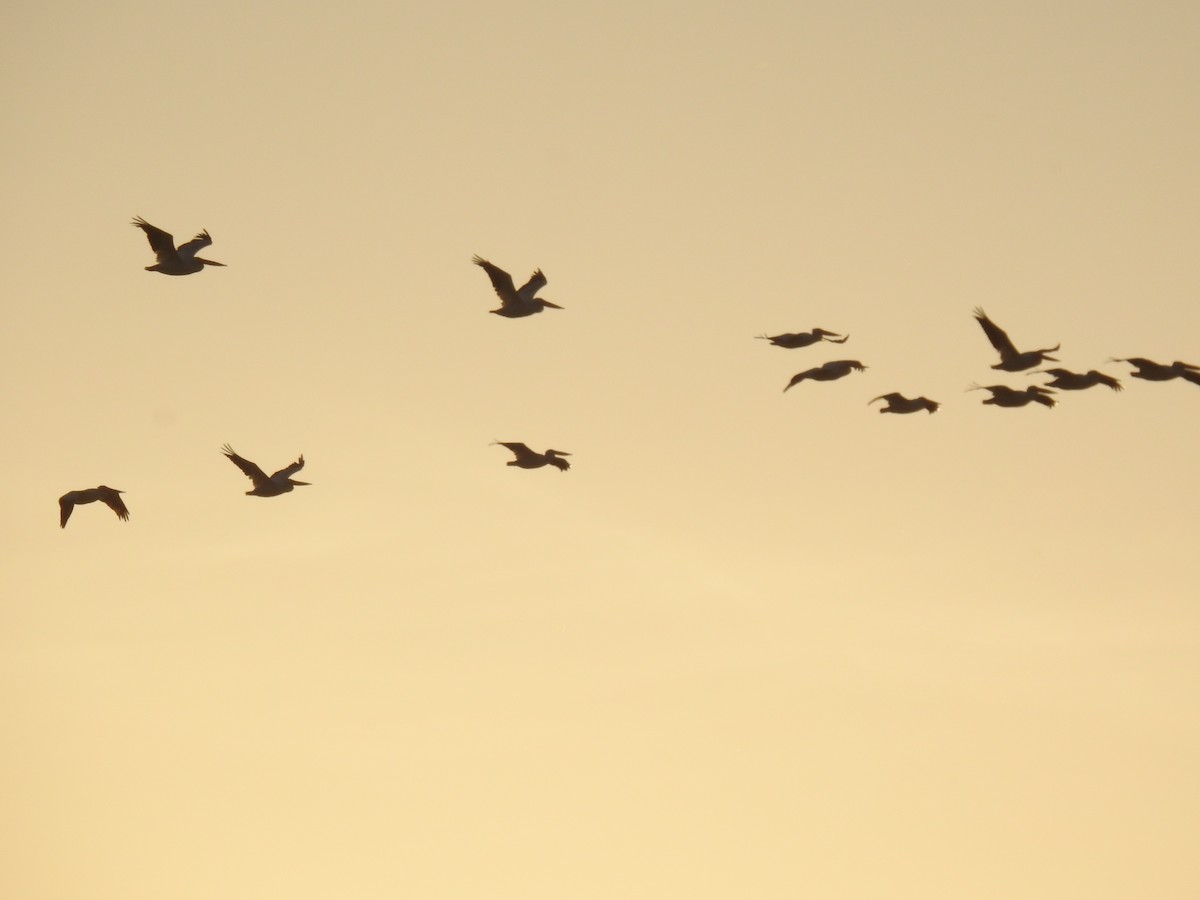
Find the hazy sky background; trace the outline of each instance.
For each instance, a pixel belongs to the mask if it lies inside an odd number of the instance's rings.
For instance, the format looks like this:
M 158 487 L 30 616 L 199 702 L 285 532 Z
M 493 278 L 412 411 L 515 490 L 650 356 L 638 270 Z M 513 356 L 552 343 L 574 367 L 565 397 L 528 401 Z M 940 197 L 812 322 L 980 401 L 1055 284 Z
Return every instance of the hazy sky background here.
M 1196 567 L 1200 387 L 1133 380 L 1110 355 L 1200 362 L 1200 10 L 1194 3 L 509 3 L 117 3 L 14 6 L 3 15 L 2 274 L 6 501 L 0 514 L 0 700 L 0 896 L 41 900 L 737 898 L 1193 899 L 1200 894 L 1200 619 Z M 1061 344 L 1063 365 L 1117 374 L 1127 390 L 1063 394 L 1058 408 L 993 409 L 968 385 L 1038 381 L 990 371 L 997 358 L 970 313 L 980 305 L 1025 349 Z M 184 239 L 207 227 L 224 267 L 177 279 L 156 274 L 136 214 Z M 475 252 L 523 279 L 540 266 L 562 311 L 505 321 Z M 304 453 L 311 487 L 265 501 L 218 451 L 224 441 L 271 472 Z M 102 483 L 127 490 L 128 524 L 92 504 L 58 529 L 58 495 Z M 572 451 L 571 472 L 515 470 L 493 439 Z M 845 345 L 783 351 L 753 337 L 820 326 L 852 335 Z M 844 356 L 871 367 L 835 383 L 782 388 L 796 371 Z M 882 416 L 866 401 L 893 389 L 943 402 L 937 415 Z

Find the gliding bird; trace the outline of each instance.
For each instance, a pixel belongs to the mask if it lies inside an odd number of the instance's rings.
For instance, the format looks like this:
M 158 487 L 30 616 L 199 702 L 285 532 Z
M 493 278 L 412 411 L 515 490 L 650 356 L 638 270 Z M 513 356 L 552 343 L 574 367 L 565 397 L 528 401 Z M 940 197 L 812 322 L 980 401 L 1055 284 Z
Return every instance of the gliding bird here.
M 1095 370 L 1090 370 L 1085 373 L 1076 373 L 1063 368 L 1036 369 L 1035 373 L 1044 373 L 1053 375 L 1054 379 L 1048 382 L 1046 386 L 1063 390 L 1083 390 L 1098 385 L 1104 385 L 1115 391 L 1122 391 L 1122 386 L 1117 379 Z
M 305 464 L 303 455 L 294 463 L 268 476 L 254 463 L 236 454 L 228 443 L 221 448 L 224 455 L 248 476 L 254 484 L 254 489 L 244 493 L 248 495 L 264 497 L 274 497 L 292 491 L 295 486 L 308 486 L 310 483 L 295 480 L 290 477 L 302 469 Z
M 102 485 L 95 488 L 82 490 L 70 491 L 59 498 L 60 514 L 60 527 L 64 528 L 73 511 L 74 506 L 100 501 L 106 504 L 122 521 L 129 520 L 129 511 L 120 497 L 122 491 Z
M 538 453 L 530 449 L 526 444 L 519 442 L 506 442 L 494 441 L 493 444 L 497 444 L 505 447 L 514 453 L 515 458 L 507 462 L 506 465 L 530 469 L 551 465 L 564 472 L 570 468 L 570 463 L 560 457 L 572 455 L 570 453 L 550 449 L 543 453 Z
M 872 399 L 868 404 L 881 400 L 886 400 L 886 405 L 880 408 L 879 413 L 889 413 L 906 414 L 924 410 L 931 414 L 937 411 L 940 404 L 925 397 L 908 398 L 898 392 L 892 392 Z
M 185 275 L 201 271 L 206 266 L 224 266 L 225 264 L 195 256 L 198 251 L 212 244 L 212 239 L 206 230 L 199 233 L 190 241 L 175 247 L 172 235 L 150 224 L 140 217 L 135 217 L 132 224 L 143 230 L 157 258 L 157 263 L 152 266 L 145 266 L 146 270 L 174 276 Z
M 983 386 L 979 385 L 974 385 L 966 390 L 988 390 L 992 396 L 981 402 L 1001 407 L 1012 408 L 1022 407 L 1032 402 L 1037 402 L 1051 409 L 1057 402 L 1052 398 L 1053 391 L 1040 386 L 1030 386 L 1020 391 L 1004 385 Z
M 980 307 L 975 309 L 974 315 L 991 344 L 1000 353 L 1001 363 L 992 366 L 993 369 L 1015 372 L 1030 368 L 1046 360 L 1057 361 L 1056 358 L 1046 355 L 1059 349 L 1061 344 L 1042 350 L 1019 352 L 1012 343 L 1005 332 L 991 321 Z
M 794 375 L 785 388 L 784 393 L 793 386 L 805 380 L 824 381 L 831 381 L 839 379 L 847 375 L 852 371 L 864 372 L 867 367 L 857 360 L 835 360 Z
M 1137 370 L 1131 373 L 1132 377 L 1153 381 L 1166 381 L 1181 377 L 1190 382 L 1200 385 L 1200 366 L 1177 361 L 1170 365 L 1160 364 L 1144 358 L 1111 358 L 1115 362 L 1127 362 L 1135 366 Z
M 488 311 L 501 316 L 511 318 L 523 317 L 539 313 L 546 307 L 558 309 L 564 308 L 550 301 L 533 296 L 547 284 L 547 279 L 539 268 L 518 291 L 510 274 L 477 255 L 471 261 L 485 270 L 502 304 L 501 308 Z
M 823 341 L 839 344 L 845 343 L 849 335 L 840 335 L 820 328 L 816 328 L 809 332 L 797 333 L 788 333 L 771 336 L 765 334 L 757 336 L 757 339 L 765 339 L 770 341 L 772 345 L 788 349 L 804 348 L 816 343 Z

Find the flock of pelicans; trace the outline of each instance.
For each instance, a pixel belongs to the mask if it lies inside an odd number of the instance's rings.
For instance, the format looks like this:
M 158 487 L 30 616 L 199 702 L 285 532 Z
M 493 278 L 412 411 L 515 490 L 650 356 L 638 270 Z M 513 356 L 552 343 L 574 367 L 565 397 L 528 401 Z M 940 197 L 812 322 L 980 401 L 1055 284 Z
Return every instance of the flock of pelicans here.
M 1123 389 L 1118 379 L 1093 369 L 1081 374 L 1061 367 L 1036 369 L 1044 363 L 1060 361 L 1051 355 L 1062 346 L 1019 352 L 1005 332 L 979 308 L 973 314 L 1001 360 L 991 368 L 1012 373 L 1032 370 L 1053 376 L 1045 385 L 1033 385 L 1020 390 L 1004 385 L 974 385 L 968 390 L 986 390 L 991 395 L 982 403 L 1011 408 L 1036 403 L 1053 408 L 1055 389 L 1073 391 L 1104 385 L 1117 392 Z M 213 242 L 206 229 L 189 241 L 176 246 L 172 235 L 136 216 L 132 223 L 144 232 L 157 260 L 145 270 L 175 276 L 197 273 L 207 266 L 225 265 L 196 255 Z M 520 318 L 563 307 L 535 295 L 548 283 L 540 268 L 518 289 L 510 274 L 477 255 L 471 261 L 486 272 L 502 306 L 489 312 L 508 318 Z M 251 480 L 253 487 L 247 495 L 272 498 L 309 484 L 291 478 L 305 467 L 304 456 L 269 476 L 255 463 L 240 456 L 226 443 L 221 452 Z M 60 527 L 65 527 L 75 506 L 103 501 L 122 521 L 130 517 L 119 490 L 103 485 L 90 489 L 71 491 L 59 498 Z M 1112 362 L 1127 362 L 1134 366 L 1131 376 L 1149 381 L 1165 381 L 1182 378 L 1200 386 L 1200 366 L 1177 361 L 1168 365 L 1141 358 L 1111 358 Z M 492 442 L 508 449 L 515 456 L 506 465 L 529 469 L 553 466 L 564 472 L 570 468 L 566 452 L 550 449 L 540 454 L 521 442 Z M 840 359 L 799 372 L 790 379 L 784 392 L 804 381 L 833 381 L 868 368 L 858 360 Z M 783 349 L 800 349 L 824 342 L 843 345 L 850 337 L 816 327 L 812 331 L 760 337 Z M 874 397 L 869 403 L 884 401 L 879 413 L 936 412 L 941 404 L 923 396 L 911 398 L 895 392 Z
M 1093 369 L 1082 374 L 1060 367 L 1034 369 L 1046 362 L 1059 362 L 1050 354 L 1059 350 L 1061 345 L 1037 350 L 1019 351 L 1003 329 L 997 325 L 978 307 L 973 314 L 1001 360 L 991 368 L 1014 373 L 1028 370 L 1053 376 L 1045 385 L 1033 385 L 1020 390 L 1004 385 L 973 385 L 967 390 L 987 390 L 991 395 L 982 403 L 1013 408 L 1035 403 L 1050 407 L 1056 406 L 1055 390 L 1084 390 L 1101 384 L 1119 392 L 1123 389 L 1118 379 Z M 1131 377 L 1152 381 L 1166 381 L 1178 378 L 1200 385 L 1200 366 L 1177 361 L 1167 366 L 1145 358 L 1111 358 L 1111 362 L 1128 362 L 1136 368 Z M 833 381 L 867 368 L 859 360 L 834 360 L 794 375 L 785 387 L 784 391 L 804 381 Z M 785 349 L 803 348 L 822 342 L 844 344 L 848 336 L 815 327 L 812 331 L 759 337 Z M 926 397 L 909 398 L 894 392 L 873 398 L 869 403 L 886 401 L 879 413 L 909 414 L 923 410 L 933 414 L 941 404 Z

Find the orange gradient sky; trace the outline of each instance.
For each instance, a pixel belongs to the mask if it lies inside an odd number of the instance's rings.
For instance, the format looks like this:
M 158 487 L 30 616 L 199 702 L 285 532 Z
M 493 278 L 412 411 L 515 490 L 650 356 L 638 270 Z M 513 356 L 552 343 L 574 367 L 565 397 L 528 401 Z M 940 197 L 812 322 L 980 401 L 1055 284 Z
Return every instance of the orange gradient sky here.
M 1200 895 L 1200 603 L 1196 571 L 1200 387 L 1135 380 L 1111 356 L 1199 362 L 1200 8 L 1184 3 L 514 3 L 32 3 L 4 14 L 2 275 L 6 499 L 0 517 L 1 896 L 42 900 L 564 899 L 1190 899 Z M 970 313 L 980 305 L 1025 349 L 1062 344 L 1062 365 L 1120 376 L 1126 389 L 1061 394 L 1058 408 L 993 409 L 971 383 L 1038 384 L 1040 377 L 992 372 L 996 356 Z M 185 240 L 207 227 L 220 268 L 177 279 L 143 271 L 154 260 L 135 214 Z M 505 321 L 475 253 L 523 278 L 540 266 L 562 311 Z M 218 450 L 226 442 L 270 472 L 305 454 L 307 488 L 264 500 Z M 103 483 L 126 490 L 129 523 L 92 504 L 59 530 L 57 496 Z M 572 471 L 510 469 L 495 439 L 572 451 Z M 786 352 L 753 337 L 820 327 L 851 335 L 849 342 Z M 837 357 L 863 360 L 867 372 L 781 392 L 794 373 Z M 891 390 L 941 401 L 937 415 L 883 416 L 866 401 Z

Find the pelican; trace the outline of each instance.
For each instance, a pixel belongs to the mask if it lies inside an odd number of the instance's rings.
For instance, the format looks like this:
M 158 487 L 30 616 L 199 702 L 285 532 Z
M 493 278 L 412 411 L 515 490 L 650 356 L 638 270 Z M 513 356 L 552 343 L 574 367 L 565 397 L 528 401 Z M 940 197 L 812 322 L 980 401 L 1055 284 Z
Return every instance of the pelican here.
M 1133 365 L 1138 370 L 1131 373 L 1132 377 L 1153 381 L 1166 381 L 1181 377 L 1195 384 L 1200 384 L 1200 366 L 1177 361 L 1170 365 L 1160 364 L 1144 358 L 1111 358 L 1112 362 L 1127 362 Z
M 1061 344 L 1042 350 L 1019 352 L 1012 343 L 1007 334 L 989 319 L 981 308 L 976 308 L 974 315 L 992 345 L 1000 353 L 1001 363 L 992 366 L 993 369 L 1015 372 L 1030 368 L 1041 363 L 1045 360 L 1057 361 L 1057 358 L 1046 355 L 1059 349 Z
M 770 341 L 771 345 L 789 349 L 803 348 L 822 341 L 840 344 L 845 343 L 849 336 L 835 333 L 820 328 L 816 328 L 809 332 L 797 333 L 788 333 L 771 336 L 765 334 L 757 336 L 758 339 L 765 339 Z
M 295 480 L 290 477 L 302 469 L 305 464 L 303 454 L 292 464 L 268 476 L 254 463 L 238 455 L 228 443 L 221 448 L 225 456 L 250 478 L 254 485 L 254 489 L 244 493 L 250 496 L 271 497 L 290 492 L 297 486 L 308 486 L 308 483 Z
M 485 270 L 502 304 L 501 308 L 488 311 L 507 318 L 518 318 L 540 313 L 546 307 L 564 309 L 559 305 L 534 296 L 548 281 L 540 269 L 536 270 L 529 279 L 518 291 L 515 287 L 512 276 L 476 254 L 471 261 Z
M 91 489 L 70 491 L 59 498 L 60 516 L 60 527 L 65 528 L 75 506 L 100 501 L 106 504 L 123 522 L 129 519 L 129 511 L 120 497 L 123 491 L 102 485 Z
M 1002 385 L 985 386 L 974 385 L 967 390 L 983 389 L 991 392 L 991 396 L 982 403 L 1011 408 L 1022 407 L 1032 402 L 1036 402 L 1051 408 L 1056 405 L 1056 401 L 1052 398 L 1053 391 L 1041 386 L 1030 386 L 1021 391 Z
M 157 263 L 152 266 L 145 266 L 146 270 L 175 276 L 191 274 L 200 271 L 206 266 L 224 266 L 225 264 L 195 256 L 198 251 L 212 244 L 212 239 L 206 230 L 199 233 L 191 240 L 175 248 L 172 235 L 150 224 L 140 217 L 135 217 L 132 224 L 144 231 L 157 259 Z
M 530 469 L 551 465 L 564 472 L 570 468 L 570 463 L 561 457 L 572 455 L 568 453 L 551 449 L 542 454 L 530 449 L 526 444 L 519 442 L 506 442 L 494 441 L 493 445 L 497 444 L 505 447 L 514 453 L 515 458 L 507 462 L 506 465 Z
M 1115 391 L 1123 390 L 1121 383 L 1117 379 L 1095 370 L 1090 370 L 1085 373 L 1076 373 L 1063 368 L 1034 369 L 1035 373 L 1044 373 L 1054 375 L 1053 380 L 1047 382 L 1047 386 L 1064 390 L 1083 390 L 1101 384 L 1106 386 Z
M 805 380 L 826 381 L 831 381 L 839 379 L 847 375 L 852 371 L 864 371 L 867 367 L 857 360 L 835 360 L 794 375 L 785 388 L 784 393 L 793 386 Z
M 881 400 L 886 400 L 886 405 L 880 408 L 879 413 L 889 413 L 906 414 L 924 410 L 931 414 L 937 411 L 940 404 L 925 397 L 908 398 L 900 393 L 892 392 L 872 399 L 868 404 Z

